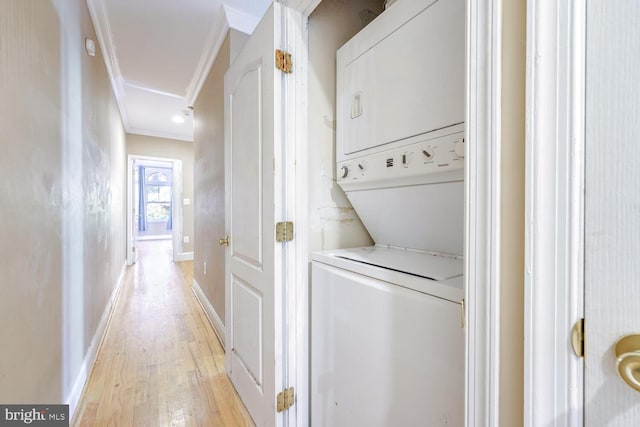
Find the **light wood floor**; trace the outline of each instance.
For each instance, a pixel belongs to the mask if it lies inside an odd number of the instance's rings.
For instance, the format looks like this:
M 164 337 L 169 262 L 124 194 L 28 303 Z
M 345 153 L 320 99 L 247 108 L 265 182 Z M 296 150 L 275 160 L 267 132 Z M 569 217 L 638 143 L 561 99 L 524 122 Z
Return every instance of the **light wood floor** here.
M 224 352 L 191 290 L 193 262 L 172 263 L 170 241 L 141 242 L 139 261 L 127 271 L 125 282 L 106 335 L 77 410 L 74 426 L 241 426 L 254 425 L 225 373 L 224 364 Z

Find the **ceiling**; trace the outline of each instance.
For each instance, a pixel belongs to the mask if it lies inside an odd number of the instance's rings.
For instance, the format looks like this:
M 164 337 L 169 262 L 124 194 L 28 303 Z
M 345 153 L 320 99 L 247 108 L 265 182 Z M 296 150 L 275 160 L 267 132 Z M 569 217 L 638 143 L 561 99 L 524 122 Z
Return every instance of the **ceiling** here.
M 270 4 L 272 0 L 86 0 L 116 96 L 126 131 L 130 133 L 193 141 L 193 120 L 189 107 L 194 103 L 229 28 L 250 34 Z M 183 123 L 173 122 L 174 115 L 183 118 Z

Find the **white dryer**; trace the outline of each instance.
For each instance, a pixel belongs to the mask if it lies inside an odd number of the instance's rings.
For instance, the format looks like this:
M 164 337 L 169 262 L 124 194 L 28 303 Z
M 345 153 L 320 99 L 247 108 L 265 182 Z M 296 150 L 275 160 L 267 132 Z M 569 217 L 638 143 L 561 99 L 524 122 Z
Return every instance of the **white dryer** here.
M 464 426 L 463 236 L 464 232 L 464 6 L 463 0 L 415 0 L 397 2 L 338 51 L 338 106 L 337 167 L 338 181 L 373 239 L 376 246 L 313 253 L 310 326 L 311 334 L 311 426 Z

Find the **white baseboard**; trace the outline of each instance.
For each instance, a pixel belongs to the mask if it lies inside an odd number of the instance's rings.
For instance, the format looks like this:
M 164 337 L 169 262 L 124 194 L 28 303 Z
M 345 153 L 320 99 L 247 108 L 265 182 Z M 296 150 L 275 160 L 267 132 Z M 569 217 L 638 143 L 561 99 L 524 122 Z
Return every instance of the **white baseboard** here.
M 169 235 L 156 235 L 140 236 L 140 235 L 136 237 L 136 240 L 140 241 L 161 240 L 169 240 L 173 237 L 170 233 Z
M 108 325 L 110 321 L 123 284 L 127 266 L 125 262 L 123 266 L 115 287 L 105 308 L 95 333 L 88 348 L 78 375 L 71 391 L 66 399 L 66 403 L 69 404 L 69 419 L 73 420 L 74 415 L 88 379 L 96 359 L 97 354 L 106 333 Z
M 224 349 L 225 346 L 225 328 L 223 323 L 194 277 L 193 282 L 192 289 L 196 299 L 202 307 L 214 331 L 218 337 Z
M 186 261 L 190 261 L 194 260 L 194 252 L 181 252 L 183 253 L 178 253 L 175 257 L 175 261 L 177 262 Z

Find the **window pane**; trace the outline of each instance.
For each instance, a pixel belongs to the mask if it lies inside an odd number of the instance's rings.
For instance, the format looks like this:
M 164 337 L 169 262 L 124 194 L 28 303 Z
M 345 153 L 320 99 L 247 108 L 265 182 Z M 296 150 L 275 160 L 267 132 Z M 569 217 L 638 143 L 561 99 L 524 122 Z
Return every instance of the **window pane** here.
M 169 178 L 167 174 L 157 172 L 149 175 L 148 174 L 147 180 L 148 182 L 152 182 L 165 183 L 169 181 Z
M 166 202 L 170 202 L 171 200 L 171 187 L 169 186 L 161 186 L 163 187 L 159 187 L 159 201 Z
M 160 201 L 159 196 L 159 187 L 157 186 L 147 186 L 147 201 L 152 202 L 156 202 Z
M 168 220 L 169 216 L 170 209 L 170 205 L 165 203 L 147 203 L 147 219 L 152 221 L 154 220 L 158 221 L 163 220 Z

